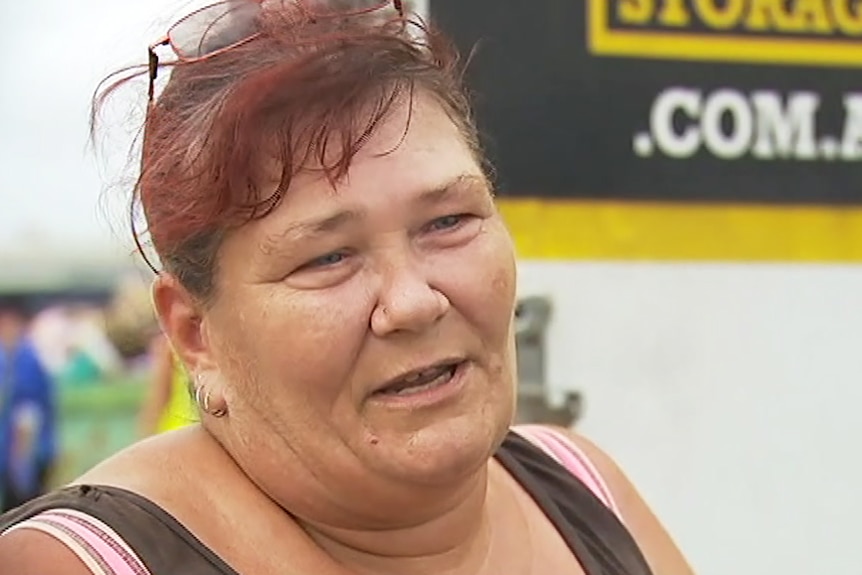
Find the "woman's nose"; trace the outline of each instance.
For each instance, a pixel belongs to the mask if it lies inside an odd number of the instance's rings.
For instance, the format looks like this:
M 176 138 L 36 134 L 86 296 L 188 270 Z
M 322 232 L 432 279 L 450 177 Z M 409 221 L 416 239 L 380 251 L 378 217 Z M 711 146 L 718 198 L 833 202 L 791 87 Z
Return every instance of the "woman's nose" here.
M 383 283 L 377 303 L 372 313 L 370 321 L 372 332 L 381 337 L 397 332 L 420 332 L 436 324 L 447 312 L 451 306 L 449 299 L 438 289 L 431 285 L 421 267 L 413 263 L 405 261 L 390 268 Z

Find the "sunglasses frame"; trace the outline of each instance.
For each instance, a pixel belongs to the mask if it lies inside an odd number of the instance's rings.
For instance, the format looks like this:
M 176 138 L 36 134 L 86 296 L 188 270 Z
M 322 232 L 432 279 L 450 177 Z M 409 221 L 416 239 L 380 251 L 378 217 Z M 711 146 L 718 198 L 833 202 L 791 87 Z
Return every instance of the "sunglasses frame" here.
M 148 46 L 148 74 L 149 78 L 148 95 L 148 100 L 151 104 L 154 100 L 155 84 L 158 74 L 160 62 L 157 52 L 157 48 L 169 45 L 176 56 L 178 62 L 191 63 L 208 59 L 217 56 L 253 40 L 259 36 L 260 32 L 253 33 L 246 37 L 219 48 L 198 56 L 189 57 L 183 55 L 183 51 L 176 46 L 173 40 L 173 32 L 185 22 L 204 11 L 210 10 L 217 6 L 235 3 L 236 0 L 223 0 L 202 7 L 188 14 L 171 25 L 166 34 L 157 41 Z M 380 0 L 372 6 L 354 11 L 342 11 L 330 14 L 319 14 L 308 9 L 303 0 L 290 0 L 302 13 L 307 20 L 313 23 L 320 19 L 340 16 L 353 17 L 374 12 L 392 4 L 399 16 L 403 19 L 404 13 L 403 0 Z M 263 0 L 247 0 L 249 4 L 257 4 L 262 11 Z

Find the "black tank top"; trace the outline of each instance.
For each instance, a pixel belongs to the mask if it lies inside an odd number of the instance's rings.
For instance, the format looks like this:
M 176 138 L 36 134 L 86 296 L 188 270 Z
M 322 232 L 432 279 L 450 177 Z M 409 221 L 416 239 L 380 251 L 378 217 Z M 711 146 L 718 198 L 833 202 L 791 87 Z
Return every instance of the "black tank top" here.
M 630 534 L 613 513 L 583 484 L 544 452 L 515 433 L 510 432 L 495 457 L 531 496 L 559 532 L 588 575 L 652 575 L 644 557 Z M 110 487 L 79 485 L 54 491 L 0 517 L 0 532 L 28 518 L 50 509 L 71 508 L 88 514 L 100 520 L 117 532 L 138 555 L 153 575 L 238 575 L 210 549 L 205 546 L 167 512 L 148 499 L 128 491 Z

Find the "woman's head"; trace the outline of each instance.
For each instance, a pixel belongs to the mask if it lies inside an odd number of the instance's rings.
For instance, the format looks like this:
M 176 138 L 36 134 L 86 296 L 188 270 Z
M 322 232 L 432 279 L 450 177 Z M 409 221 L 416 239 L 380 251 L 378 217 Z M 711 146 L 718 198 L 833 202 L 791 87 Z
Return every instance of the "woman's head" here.
M 402 22 L 367 17 L 291 22 L 297 12 L 280 3 L 265 3 L 259 36 L 211 58 L 179 65 L 149 114 L 139 192 L 153 242 L 166 268 L 153 288 L 157 312 L 174 346 L 198 381 L 227 405 L 229 416 L 206 424 L 256 482 L 300 515 L 317 516 L 345 505 L 364 505 L 363 513 L 383 523 L 391 510 L 382 505 L 408 501 L 419 485 L 429 488 L 461 479 L 481 465 L 505 434 L 514 410 L 514 258 L 512 244 L 493 202 L 452 48 L 433 30 L 419 37 L 406 33 Z M 334 507 L 316 505 L 313 491 L 339 501 Z
M 213 295 L 215 256 L 225 232 L 245 222 L 262 216 L 277 205 L 295 174 L 307 168 L 322 168 L 333 181 L 343 177 L 354 154 L 398 99 L 419 91 L 431 94 L 459 127 L 467 143 L 478 152 L 477 139 L 468 104 L 460 82 L 456 52 L 442 35 L 432 32 L 417 42 L 418 23 L 398 19 L 385 0 L 363 0 L 339 3 L 350 7 L 347 15 L 337 19 L 330 11 L 338 8 L 338 1 L 270 0 L 260 5 L 254 0 L 223 2 L 229 15 L 196 40 L 182 27 L 183 43 L 202 46 L 205 57 L 171 63 L 171 80 L 149 110 L 145 131 L 143 168 L 136 191 L 146 216 L 149 234 L 166 269 L 180 278 L 186 287 L 203 300 Z M 238 9 L 245 5 L 257 6 L 253 39 L 219 52 L 222 43 L 234 43 L 248 36 L 248 10 Z M 278 189 L 261 189 L 261 178 L 270 179 L 272 168 L 282 171 Z M 326 14 L 310 23 L 298 6 Z M 366 14 L 353 14 L 357 6 L 382 6 Z M 234 33 L 229 24 L 235 19 L 243 33 Z M 193 19 L 191 35 L 204 26 Z M 217 52 L 207 58 L 207 44 Z

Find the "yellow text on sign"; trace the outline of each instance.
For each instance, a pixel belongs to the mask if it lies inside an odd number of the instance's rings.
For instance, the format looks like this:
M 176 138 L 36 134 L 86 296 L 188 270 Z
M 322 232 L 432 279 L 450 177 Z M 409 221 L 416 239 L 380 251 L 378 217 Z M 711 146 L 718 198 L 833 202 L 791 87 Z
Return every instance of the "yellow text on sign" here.
M 857 0 L 686 0 L 586 0 L 589 11 L 589 39 L 591 51 L 598 55 L 621 56 L 665 59 L 831 66 L 862 66 L 862 3 Z

